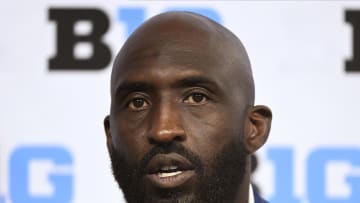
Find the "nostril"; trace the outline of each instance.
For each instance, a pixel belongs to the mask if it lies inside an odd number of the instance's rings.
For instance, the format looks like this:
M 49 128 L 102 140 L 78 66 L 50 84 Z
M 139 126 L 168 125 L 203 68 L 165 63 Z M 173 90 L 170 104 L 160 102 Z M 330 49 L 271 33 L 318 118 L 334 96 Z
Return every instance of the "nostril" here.
M 184 141 L 185 140 L 185 136 L 184 136 L 178 135 L 180 136 L 177 136 L 173 139 L 176 141 Z

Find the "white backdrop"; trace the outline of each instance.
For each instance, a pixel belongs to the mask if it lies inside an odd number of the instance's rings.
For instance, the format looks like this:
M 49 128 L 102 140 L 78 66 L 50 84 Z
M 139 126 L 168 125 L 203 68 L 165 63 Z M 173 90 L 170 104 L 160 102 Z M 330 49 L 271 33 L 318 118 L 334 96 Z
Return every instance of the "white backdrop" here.
M 193 9 L 208 11 L 239 37 L 247 48 L 252 63 L 256 85 L 256 103 L 268 105 L 273 110 L 273 125 L 268 143 L 258 153 L 260 163 L 253 180 L 260 186 L 263 196 L 275 203 L 360 203 L 360 72 L 345 72 L 345 60 L 353 57 L 353 30 L 351 24 L 345 22 L 345 11 L 349 9 L 360 10 L 360 2 L 310 2 L 272 2 L 268 1 L 252 2 L 233 1 L 229 2 L 203 1 L 190 2 L 156 1 L 80 1 L 61 0 L 55 1 L 2 1 L 0 27 L 0 203 L 76 203 L 123 202 L 122 195 L 111 175 L 110 164 L 105 145 L 105 138 L 102 124 L 104 116 L 108 114 L 110 101 L 109 87 L 110 65 L 100 70 L 67 70 L 49 71 L 49 61 L 57 52 L 57 22 L 49 19 L 49 8 L 99 9 L 104 12 L 110 22 L 109 28 L 103 36 L 103 43 L 110 48 L 113 58 L 126 38 L 129 26 L 137 23 L 118 18 L 125 11 L 142 13 L 146 18 L 172 8 Z M 75 47 L 77 56 L 91 56 L 92 48 L 86 44 Z M 86 34 L 92 31 L 92 24 L 80 23 L 75 29 Z

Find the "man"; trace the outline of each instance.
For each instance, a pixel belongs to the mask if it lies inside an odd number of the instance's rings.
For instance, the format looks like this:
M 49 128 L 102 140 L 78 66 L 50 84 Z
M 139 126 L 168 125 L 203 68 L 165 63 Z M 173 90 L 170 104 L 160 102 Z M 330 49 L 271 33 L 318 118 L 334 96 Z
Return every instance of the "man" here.
M 212 203 L 243 203 L 264 202 L 257 195 L 253 196 L 250 180 L 250 155 L 263 145 L 267 139 L 270 128 L 272 115 L 270 109 L 264 106 L 254 106 L 254 86 L 250 64 L 246 51 L 237 37 L 224 27 L 205 17 L 193 13 L 183 12 L 170 12 L 155 16 L 140 26 L 126 41 L 115 60 L 111 77 L 111 106 L 110 115 L 106 117 L 104 122 L 108 149 L 111 159 L 114 176 L 123 192 L 127 202 L 146 203 L 156 202 L 161 203 Z

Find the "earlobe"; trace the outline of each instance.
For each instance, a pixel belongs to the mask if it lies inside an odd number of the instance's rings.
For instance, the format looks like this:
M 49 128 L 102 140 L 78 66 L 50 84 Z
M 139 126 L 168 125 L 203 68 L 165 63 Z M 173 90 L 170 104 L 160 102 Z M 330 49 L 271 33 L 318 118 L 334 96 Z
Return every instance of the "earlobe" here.
M 109 153 L 112 153 L 113 149 L 112 148 L 113 144 L 112 146 L 112 138 L 110 130 L 110 117 L 109 115 L 105 117 L 104 122 L 104 126 L 106 137 L 106 142 Z
M 248 116 L 246 125 L 248 130 L 247 129 L 245 140 L 246 138 L 245 143 L 247 147 L 248 152 L 251 153 L 255 152 L 258 149 L 265 143 L 268 137 L 270 130 L 271 126 L 272 114 L 271 110 L 267 107 L 262 105 L 258 105 L 258 106 L 251 107 L 248 112 Z

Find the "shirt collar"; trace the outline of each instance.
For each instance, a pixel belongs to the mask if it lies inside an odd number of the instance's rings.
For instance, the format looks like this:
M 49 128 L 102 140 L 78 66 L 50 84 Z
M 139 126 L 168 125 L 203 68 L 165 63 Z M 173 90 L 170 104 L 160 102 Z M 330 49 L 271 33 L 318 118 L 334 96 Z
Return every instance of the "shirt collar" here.
M 253 190 L 251 184 L 249 187 L 249 199 L 248 203 L 255 203 L 254 198 Z

